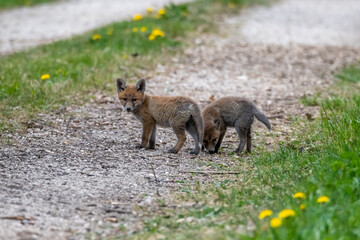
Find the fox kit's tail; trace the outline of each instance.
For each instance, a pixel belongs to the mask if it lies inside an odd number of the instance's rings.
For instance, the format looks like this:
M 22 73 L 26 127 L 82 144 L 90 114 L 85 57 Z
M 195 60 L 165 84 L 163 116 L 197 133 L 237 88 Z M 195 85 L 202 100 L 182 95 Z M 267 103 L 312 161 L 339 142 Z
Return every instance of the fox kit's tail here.
M 268 129 L 271 130 L 271 126 L 269 121 L 266 116 L 255 107 L 253 109 L 253 113 L 256 118 L 264 124 L 265 124 Z
M 200 148 L 203 143 L 204 127 L 204 122 L 200 108 L 196 105 L 196 107 L 192 113 L 192 117 L 194 120 L 196 126 L 198 137 L 199 142 L 200 146 Z

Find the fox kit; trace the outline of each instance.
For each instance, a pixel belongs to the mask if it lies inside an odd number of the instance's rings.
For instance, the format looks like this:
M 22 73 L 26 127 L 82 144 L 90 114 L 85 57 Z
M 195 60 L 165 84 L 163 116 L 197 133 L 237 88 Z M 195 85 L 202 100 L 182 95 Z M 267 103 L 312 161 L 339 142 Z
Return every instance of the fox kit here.
M 203 141 L 203 146 L 211 153 L 217 153 L 219 149 L 228 126 L 229 127 L 235 127 L 237 133 L 240 141 L 239 145 L 235 152 L 240 153 L 244 149 L 245 143 L 247 146 L 247 151 L 251 153 L 251 126 L 255 117 L 264 124 L 265 124 L 270 131 L 271 129 L 270 123 L 264 114 L 259 111 L 251 102 L 245 99 L 236 97 L 225 97 L 211 103 L 203 109 L 203 116 L 205 125 Z
M 200 150 L 200 145 L 202 141 L 204 129 L 204 125 L 203 120 L 199 106 L 190 98 L 180 96 L 172 97 L 150 96 L 145 94 L 146 83 L 145 80 L 140 80 L 134 85 L 126 85 L 125 81 L 121 79 L 117 79 L 117 85 L 118 97 L 125 110 L 133 113 L 136 118 L 142 122 L 143 131 L 141 144 L 136 147 L 140 148 L 155 149 L 156 125 L 164 127 L 171 127 L 175 133 L 178 140 L 175 146 L 167 151 L 170 153 L 177 153 L 182 147 L 186 139 L 186 135 L 185 130 L 187 130 L 193 138 L 195 142 L 195 147 L 191 154 L 198 154 Z

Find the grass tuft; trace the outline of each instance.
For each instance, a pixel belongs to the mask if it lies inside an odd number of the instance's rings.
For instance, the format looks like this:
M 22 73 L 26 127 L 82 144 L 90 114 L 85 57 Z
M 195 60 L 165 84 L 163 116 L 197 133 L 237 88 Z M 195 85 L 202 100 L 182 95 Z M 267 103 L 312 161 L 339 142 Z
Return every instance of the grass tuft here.
M 359 83 L 360 81 L 360 68 L 359 64 L 357 64 L 352 66 L 348 68 L 347 68 L 340 73 L 336 75 L 337 78 L 343 81 L 353 83 Z
M 319 106 L 320 104 L 320 98 L 319 100 L 320 94 L 316 94 L 315 96 L 305 95 L 301 98 L 301 103 L 306 106 Z
M 45 3 L 54 1 L 56 0 L 0 0 L 0 9 L 6 9 L 15 7 L 26 6 L 33 6 L 33 5 Z

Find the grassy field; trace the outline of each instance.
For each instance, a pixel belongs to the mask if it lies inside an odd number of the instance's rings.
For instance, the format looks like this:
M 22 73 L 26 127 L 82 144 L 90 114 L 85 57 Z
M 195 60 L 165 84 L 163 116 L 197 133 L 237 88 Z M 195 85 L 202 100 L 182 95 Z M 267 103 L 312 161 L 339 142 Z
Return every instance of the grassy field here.
M 115 92 L 114 82 L 116 78 L 127 73 L 129 80 L 149 77 L 144 74 L 163 60 L 164 54 L 169 55 L 181 50 L 182 41 L 190 34 L 196 35 L 197 31 L 215 31 L 211 18 L 214 14 L 234 11 L 238 11 L 242 6 L 255 2 L 259 0 L 235 0 L 231 2 L 226 0 L 199 0 L 192 3 L 179 5 L 171 5 L 161 10 L 156 9 L 146 14 L 136 16 L 131 20 L 113 24 L 74 38 L 70 40 L 61 41 L 24 52 L 17 53 L 9 56 L 0 57 L 0 132 L 16 129 L 21 126 L 20 122 L 32 117 L 40 111 L 50 111 L 62 105 L 89 99 L 94 91 Z
M 55 1 L 57 0 L 0 0 L 0 9 L 4 9 L 16 7 L 23 6 L 32 6 L 38 4 L 50 2 Z
M 342 93 L 323 99 L 316 99 L 321 106 L 321 117 L 313 122 L 302 119 L 294 123 L 294 141 L 281 143 L 278 150 L 274 152 L 262 152 L 249 163 L 239 159 L 239 164 L 235 170 L 242 172 L 236 178 L 222 179 L 204 187 L 197 186 L 193 183 L 188 183 L 191 187 L 186 188 L 186 193 L 177 197 L 183 202 L 194 203 L 195 207 L 177 211 L 169 210 L 159 217 L 150 218 L 144 222 L 145 228 L 143 232 L 133 235 L 132 239 L 143 239 L 149 237 L 156 237 L 160 239 L 343 239 L 360 239 L 360 97 L 359 93 L 360 87 L 360 66 L 347 68 L 336 76 L 341 80 L 336 88 L 342 89 Z

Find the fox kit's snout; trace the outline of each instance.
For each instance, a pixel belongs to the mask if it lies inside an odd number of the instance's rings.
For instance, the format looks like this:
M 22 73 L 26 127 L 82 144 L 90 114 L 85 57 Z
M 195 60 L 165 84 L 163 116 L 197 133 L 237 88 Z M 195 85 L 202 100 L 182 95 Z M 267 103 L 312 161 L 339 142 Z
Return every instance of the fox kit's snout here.
M 205 125 L 203 141 L 203 147 L 207 149 L 211 153 L 217 153 L 221 145 L 224 136 L 228 127 L 234 127 L 238 135 L 240 142 L 238 147 L 235 152 L 240 153 L 244 149 L 245 145 L 248 152 L 251 152 L 251 126 L 255 117 L 267 126 L 270 131 L 271 129 L 270 123 L 264 114 L 259 111 L 251 102 L 245 99 L 234 97 L 225 97 L 209 104 L 203 111 L 203 116 Z
M 137 119 L 140 120 L 143 126 L 143 131 L 141 144 L 136 147 L 140 148 L 155 149 L 156 131 L 156 125 L 164 127 L 171 127 L 176 135 L 178 140 L 175 146 L 167 151 L 171 153 L 177 153 L 182 147 L 186 140 L 186 135 L 185 131 L 188 131 L 195 141 L 195 147 L 191 154 L 198 154 L 200 150 L 200 144 L 202 144 L 204 125 L 202 115 L 200 109 L 196 103 L 191 99 L 183 96 L 171 97 L 149 96 L 145 94 L 146 84 L 145 80 L 140 80 L 134 85 L 126 85 L 125 81 L 121 79 L 117 79 L 117 85 L 118 97 L 124 109 L 129 112 L 132 112 Z

